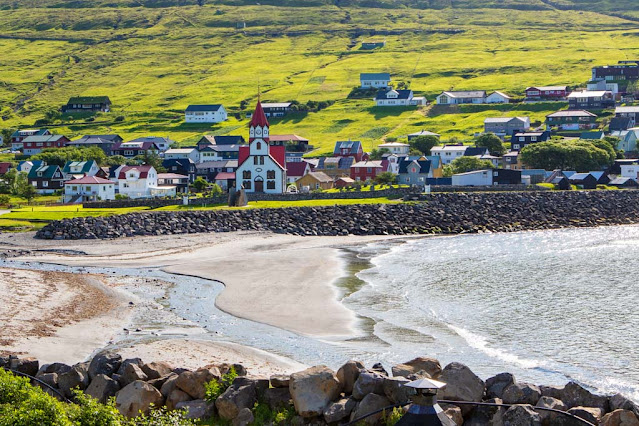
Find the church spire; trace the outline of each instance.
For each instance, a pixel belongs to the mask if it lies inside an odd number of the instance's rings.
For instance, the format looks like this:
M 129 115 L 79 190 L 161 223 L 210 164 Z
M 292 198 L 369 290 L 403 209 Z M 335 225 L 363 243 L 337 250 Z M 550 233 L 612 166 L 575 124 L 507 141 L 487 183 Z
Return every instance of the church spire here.
M 268 143 L 269 139 L 269 126 L 270 126 L 263 109 L 260 101 L 258 100 L 256 107 L 251 119 L 249 127 L 249 142 L 251 142 L 255 139 L 262 139 Z

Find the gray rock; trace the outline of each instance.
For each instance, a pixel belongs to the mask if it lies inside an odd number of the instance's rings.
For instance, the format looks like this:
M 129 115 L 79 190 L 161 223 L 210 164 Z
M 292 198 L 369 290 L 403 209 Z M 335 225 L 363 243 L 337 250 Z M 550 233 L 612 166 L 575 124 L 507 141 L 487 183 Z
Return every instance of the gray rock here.
M 358 378 L 360 373 L 366 370 L 364 366 L 360 361 L 350 360 L 342 366 L 337 372 L 337 377 L 340 382 L 343 386 L 343 391 L 347 394 L 352 393 L 354 383 Z
M 573 407 L 568 410 L 568 413 L 572 414 L 594 424 L 598 425 L 603 417 L 603 413 L 601 408 L 595 407 L 585 407 L 579 406 L 577 407 Z
M 392 367 L 392 372 L 393 376 L 399 376 L 406 377 L 414 374 L 421 377 L 436 378 L 441 374 L 442 370 L 440 363 L 437 359 L 425 357 L 419 357 L 404 363 L 396 365 Z M 422 374 L 426 372 L 426 375 Z
M 297 412 L 300 416 L 307 418 L 322 415 L 329 403 L 337 398 L 342 390 L 342 386 L 334 372 L 326 366 L 316 366 L 291 375 L 289 388 L 294 405 Z
M 176 384 L 178 376 L 177 374 L 173 373 L 167 379 L 161 387 L 160 390 L 164 398 L 167 398 L 172 391 L 176 388 Z
M 151 406 L 160 407 L 163 403 L 163 398 L 160 392 L 154 387 L 143 381 L 135 381 L 119 391 L 116 396 L 116 407 L 122 415 L 130 418 L 138 416 L 139 412 L 147 414 Z
M 248 385 L 244 386 L 237 384 L 233 384 L 221 395 L 216 399 L 215 404 L 220 417 L 227 420 L 231 420 L 238 416 L 239 412 L 244 408 L 252 409 L 257 400 L 256 390 L 254 386 Z
M 384 395 L 384 384 L 385 376 L 382 375 L 376 372 L 371 372 L 365 371 L 361 372 L 354 384 L 352 394 L 355 399 L 362 400 L 367 394 L 374 393 L 380 395 Z
M 384 394 L 393 404 L 401 403 L 405 403 L 409 402 L 411 395 L 415 393 L 414 388 L 406 387 L 405 384 L 411 381 L 403 377 L 399 376 L 400 377 L 388 377 L 384 378 L 383 384 L 383 388 Z
M 609 398 L 610 410 L 613 411 L 621 409 L 621 410 L 625 410 L 633 412 L 635 416 L 639 417 L 639 406 L 621 394 L 617 393 Z
M 334 403 L 330 403 L 326 408 L 323 413 L 324 418 L 327 423 L 335 423 L 348 418 L 357 404 L 357 402 L 354 398 L 350 397 L 348 398 L 343 398 Z
M 85 391 L 86 394 L 96 399 L 101 403 L 106 403 L 110 397 L 114 396 L 120 389 L 119 383 L 107 376 L 102 374 L 99 374 L 93 379 Z
M 481 406 L 477 406 L 472 412 L 469 419 L 464 424 L 464 426 L 503 426 L 503 417 L 506 411 L 505 407 Z M 490 403 L 501 404 L 504 402 L 500 399 L 494 398 L 486 401 Z
M 543 425 L 549 425 L 562 424 L 567 421 L 567 417 L 560 414 L 543 410 L 537 410 L 540 416 Z M 537 403 L 536 406 L 539 407 L 558 410 L 562 411 L 566 411 L 567 409 L 566 405 L 562 401 L 552 397 L 546 396 L 542 396 Z
M 609 403 L 607 397 L 596 395 L 574 382 L 569 382 L 562 390 L 560 399 L 570 408 L 581 406 L 584 407 L 596 407 L 601 409 L 603 413 L 609 412 Z
M 134 364 L 140 367 L 144 364 L 141 358 L 129 358 L 122 361 L 118 370 L 116 373 L 119 375 L 123 375 L 124 373 L 125 368 L 130 364 Z
M 388 398 L 374 393 L 369 393 L 363 398 L 352 413 L 351 416 L 351 421 L 374 412 L 378 410 L 392 405 Z M 377 424 L 383 416 L 383 413 L 380 413 L 366 417 L 363 421 L 364 424 L 373 425 Z
M 80 390 L 85 390 L 89 384 L 88 367 L 89 366 L 85 363 L 74 365 L 68 372 L 58 375 L 58 387 L 67 398 L 74 396 L 72 390 L 76 388 Z
M 41 366 L 36 377 L 38 377 L 43 374 L 55 373 L 59 375 L 68 371 L 71 369 L 71 366 L 63 363 L 54 363 L 50 364 L 46 364 Z
M 266 390 L 270 388 L 270 380 L 265 378 L 254 377 L 250 378 L 246 377 L 237 377 L 233 382 L 234 385 L 243 386 L 250 386 L 254 388 L 258 399 L 262 399 Z
M 254 420 L 254 418 L 253 414 L 251 410 L 247 408 L 243 408 L 238 414 L 238 415 L 232 422 L 232 426 L 247 426 L 251 424 Z
M 505 372 L 506 373 L 501 373 L 486 380 L 486 396 L 489 398 L 502 398 L 504 390 L 510 385 L 515 383 L 515 379 L 513 375 L 509 373 Z
M 272 410 L 276 411 L 282 408 L 286 408 L 292 405 L 292 401 L 289 388 L 269 388 L 264 391 L 263 395 L 263 399 L 268 405 Z
M 541 394 L 541 396 L 546 396 L 561 400 L 562 394 L 564 387 L 562 386 L 547 386 L 543 385 L 539 387 Z
M 10 369 L 27 375 L 35 377 L 39 370 L 39 362 L 37 359 L 30 357 L 24 358 L 11 358 L 9 364 Z
M 438 379 L 447 384 L 444 388 L 439 390 L 438 394 L 438 398 L 451 400 L 480 402 L 484 394 L 484 382 L 477 376 L 464 364 L 454 362 L 447 365 L 443 370 Z M 474 407 L 466 405 L 461 407 L 464 416 L 471 412 Z
M 290 376 L 286 375 L 274 375 L 270 377 L 270 384 L 275 388 L 288 388 L 290 383 Z
M 188 371 L 181 373 L 178 377 L 176 383 L 177 387 L 188 394 L 194 399 L 204 399 L 205 395 L 205 384 L 213 380 L 220 380 L 219 370 L 216 368 L 203 368 L 194 372 Z
M 174 388 L 170 393 L 166 399 L 165 404 L 168 410 L 174 410 L 178 404 L 184 402 L 192 400 L 192 398 L 186 393 L 176 388 Z
M 148 379 L 147 375 L 141 369 L 138 364 L 134 363 L 128 363 L 123 370 L 121 368 L 122 373 L 119 377 L 119 384 L 123 387 L 137 380 L 147 381 Z
M 535 412 L 530 405 L 514 405 L 505 412 L 503 416 L 503 422 L 504 426 L 541 426 L 541 419 L 538 413 Z
M 465 422 L 464 421 L 462 414 L 461 408 L 460 408 L 456 406 L 453 406 L 449 407 L 444 411 L 447 416 L 458 426 L 463 426 L 461 425 Z
M 42 373 L 44 374 L 37 373 L 39 374 L 37 378 L 41 381 L 50 386 L 57 389 L 58 387 L 58 374 L 54 373 Z
M 639 426 L 639 420 L 635 414 L 631 411 L 621 409 L 617 409 L 607 414 L 602 418 L 601 426 Z
M 538 387 L 534 385 L 526 383 L 513 383 L 505 388 L 502 399 L 507 404 L 521 404 L 536 405 L 541 395 Z
M 207 420 L 211 418 L 215 413 L 215 404 L 208 402 L 204 400 L 196 400 L 192 401 L 185 401 L 177 403 L 175 408 L 178 410 L 186 410 L 186 417 L 189 419 Z
M 107 351 L 97 354 L 90 362 L 88 370 L 89 378 L 92 380 L 98 375 L 102 374 L 110 377 L 118 370 L 121 364 L 122 358 L 119 354 Z
M 157 379 L 163 377 L 167 376 L 171 373 L 173 369 L 168 363 L 164 362 L 152 362 L 141 365 L 142 371 L 146 374 L 149 380 Z

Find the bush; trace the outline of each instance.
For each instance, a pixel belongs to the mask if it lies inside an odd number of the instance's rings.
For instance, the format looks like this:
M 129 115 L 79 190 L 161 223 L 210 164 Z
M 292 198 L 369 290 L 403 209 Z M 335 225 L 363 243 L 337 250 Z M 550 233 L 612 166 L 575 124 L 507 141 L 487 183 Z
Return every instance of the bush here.
M 10 202 L 10 196 L 6 194 L 2 194 L 1 196 L 0 194 L 0 205 L 8 205 Z
M 238 375 L 234 367 L 231 367 L 229 371 L 225 374 L 224 374 L 219 382 L 217 380 L 213 380 L 205 384 L 205 399 L 210 402 L 214 402 L 219 396 L 223 394 L 238 376 Z

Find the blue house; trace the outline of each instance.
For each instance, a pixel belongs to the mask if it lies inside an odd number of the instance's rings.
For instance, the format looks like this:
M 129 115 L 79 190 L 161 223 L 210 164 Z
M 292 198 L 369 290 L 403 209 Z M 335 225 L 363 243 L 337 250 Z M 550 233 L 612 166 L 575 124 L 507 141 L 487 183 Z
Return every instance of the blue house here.
M 399 166 L 398 183 L 412 186 L 425 187 L 428 177 L 432 177 L 431 172 L 431 161 L 424 159 L 416 159 L 414 160 L 405 160 L 400 162 Z
M 162 165 L 167 171 L 167 173 L 171 173 L 175 174 L 184 175 L 189 177 L 189 182 L 194 182 L 196 175 L 196 166 L 192 159 L 188 158 L 181 158 L 177 159 L 167 159 L 163 160 Z

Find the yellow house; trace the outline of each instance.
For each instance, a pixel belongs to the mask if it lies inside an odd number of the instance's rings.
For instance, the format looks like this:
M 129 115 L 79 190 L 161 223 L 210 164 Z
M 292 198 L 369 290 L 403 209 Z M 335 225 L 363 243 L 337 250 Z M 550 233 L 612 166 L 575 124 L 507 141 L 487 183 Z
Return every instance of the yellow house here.
M 333 179 L 325 173 L 321 172 L 310 172 L 296 181 L 295 184 L 297 189 L 301 191 L 303 187 L 307 187 L 311 190 L 321 189 L 324 190 L 333 188 Z

